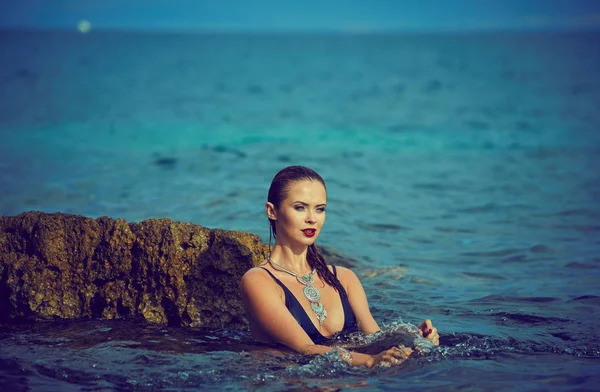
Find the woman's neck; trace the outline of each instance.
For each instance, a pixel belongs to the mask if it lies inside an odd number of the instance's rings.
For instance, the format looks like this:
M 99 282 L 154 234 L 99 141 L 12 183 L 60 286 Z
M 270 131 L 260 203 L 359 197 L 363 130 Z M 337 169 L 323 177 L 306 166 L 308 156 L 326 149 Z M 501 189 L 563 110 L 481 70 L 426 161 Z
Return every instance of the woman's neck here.
M 293 249 L 289 246 L 281 245 L 276 243 L 270 256 L 271 260 L 281 266 L 295 273 L 303 275 L 311 270 L 307 260 L 307 253 L 308 247 L 304 245 L 301 249 L 297 248 Z

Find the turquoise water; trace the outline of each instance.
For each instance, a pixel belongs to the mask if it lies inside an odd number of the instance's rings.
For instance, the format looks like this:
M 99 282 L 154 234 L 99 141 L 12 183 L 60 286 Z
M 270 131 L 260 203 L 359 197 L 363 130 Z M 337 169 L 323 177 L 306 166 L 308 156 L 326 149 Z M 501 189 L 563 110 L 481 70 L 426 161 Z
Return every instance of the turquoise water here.
M 0 87 L 0 213 L 8 216 L 31 210 L 124 218 L 132 222 L 161 216 L 211 227 L 253 232 L 268 240 L 268 227 L 263 208 L 269 183 L 278 169 L 293 164 L 309 165 L 324 176 L 328 189 L 328 219 L 318 242 L 359 260 L 355 268 L 366 289 L 375 318 L 385 327 L 384 344 L 407 337 L 395 327 L 431 318 L 442 336 L 442 349 L 425 352 L 400 368 L 366 370 L 346 369 L 334 358 L 262 354 L 246 333 L 230 331 L 197 331 L 105 321 L 73 322 L 1 327 L 0 384 L 23 390 L 193 389 L 197 387 L 271 390 L 317 386 L 379 390 L 426 388 L 445 390 L 593 390 L 600 381 L 599 307 L 600 233 L 600 132 L 600 51 L 598 34 L 321 36 L 317 35 L 224 35 L 34 32 L 2 32 Z

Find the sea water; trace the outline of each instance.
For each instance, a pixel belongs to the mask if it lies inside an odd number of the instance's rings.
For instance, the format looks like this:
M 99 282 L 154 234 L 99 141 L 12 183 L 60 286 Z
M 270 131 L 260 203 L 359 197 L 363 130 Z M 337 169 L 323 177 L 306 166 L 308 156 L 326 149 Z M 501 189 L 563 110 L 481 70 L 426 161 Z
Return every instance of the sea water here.
M 0 213 L 12 216 L 26 211 L 63 212 L 95 217 L 106 216 L 134 221 L 164 217 L 210 227 L 252 232 L 268 242 L 268 223 L 263 209 L 270 181 L 278 170 L 292 164 L 308 165 L 325 177 L 328 193 L 328 219 L 317 243 L 355 258 L 354 269 L 365 287 L 373 314 L 383 330 L 377 337 L 355 337 L 352 343 L 376 349 L 402 341 L 422 346 L 409 328 L 429 317 L 442 335 L 439 349 L 424 349 L 400 367 L 365 369 L 348 368 L 334 354 L 311 357 L 271 351 L 252 341 L 247 331 L 188 329 L 129 321 L 60 321 L 32 324 L 5 323 L 0 330 L 0 387 L 4 390 L 271 390 L 312 388 L 386 390 L 425 388 L 432 390 L 596 390 L 600 384 L 600 285 L 600 111 L 600 33 L 467 34 L 463 35 L 175 34 L 109 32 L 3 31 L 0 36 Z

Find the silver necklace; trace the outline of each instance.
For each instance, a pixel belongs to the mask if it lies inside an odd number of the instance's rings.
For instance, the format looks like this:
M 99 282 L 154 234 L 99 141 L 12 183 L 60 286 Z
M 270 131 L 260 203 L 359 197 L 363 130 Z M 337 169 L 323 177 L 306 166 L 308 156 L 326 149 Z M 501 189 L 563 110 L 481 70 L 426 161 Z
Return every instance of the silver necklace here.
M 305 286 L 303 292 L 306 298 L 310 301 L 311 307 L 317 318 L 319 325 L 322 325 L 327 316 L 327 312 L 320 301 L 321 296 L 317 288 L 313 287 L 312 284 L 314 283 L 316 270 L 315 267 L 309 274 L 301 275 L 288 270 L 276 263 L 269 257 L 268 260 L 274 268 L 280 271 L 285 272 L 295 277 L 299 282 Z

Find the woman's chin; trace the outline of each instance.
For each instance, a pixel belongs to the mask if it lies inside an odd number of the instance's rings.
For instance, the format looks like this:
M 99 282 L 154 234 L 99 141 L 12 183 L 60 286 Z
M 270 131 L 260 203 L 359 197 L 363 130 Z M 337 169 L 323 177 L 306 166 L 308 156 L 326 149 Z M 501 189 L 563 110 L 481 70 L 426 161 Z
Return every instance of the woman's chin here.
M 308 246 L 313 244 L 316 242 L 317 236 L 316 234 L 315 236 L 311 237 L 306 237 L 302 238 L 302 243 L 308 245 Z
M 316 239 L 319 237 L 316 233 L 313 237 L 309 237 L 304 235 L 300 236 L 297 236 L 290 238 L 291 242 L 295 242 L 300 245 L 309 246 L 315 243 Z

